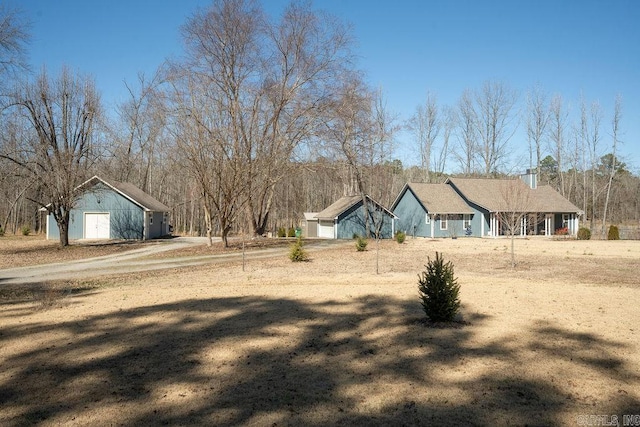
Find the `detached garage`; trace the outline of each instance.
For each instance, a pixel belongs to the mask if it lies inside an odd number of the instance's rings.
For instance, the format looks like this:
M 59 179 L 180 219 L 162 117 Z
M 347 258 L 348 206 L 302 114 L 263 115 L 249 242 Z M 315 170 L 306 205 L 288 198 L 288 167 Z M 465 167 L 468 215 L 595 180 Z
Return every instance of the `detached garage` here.
M 143 240 L 155 238 L 170 234 L 170 227 L 168 221 L 170 208 L 131 184 L 105 180 L 95 176 L 76 188 L 78 196 L 74 208 L 70 211 L 69 240 L 86 239 L 136 239 Z M 50 213 L 47 217 L 47 239 L 58 239 L 60 234 L 54 216 Z
M 317 222 L 317 236 L 321 238 L 334 239 L 351 239 L 355 235 L 364 237 L 366 234 L 366 227 L 364 203 L 360 195 L 342 197 L 324 210 L 315 215 Z M 380 238 L 392 238 L 395 232 L 395 221 L 397 218 L 394 214 L 366 195 L 369 227 L 371 235 L 374 235 L 378 229 Z

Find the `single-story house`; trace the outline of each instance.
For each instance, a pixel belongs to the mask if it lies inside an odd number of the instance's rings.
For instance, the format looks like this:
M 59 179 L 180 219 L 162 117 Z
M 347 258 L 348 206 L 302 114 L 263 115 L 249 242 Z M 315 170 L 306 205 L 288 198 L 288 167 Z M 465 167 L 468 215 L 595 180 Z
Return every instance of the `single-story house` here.
M 508 230 L 503 219 L 508 212 L 517 212 L 521 220 L 519 235 L 542 235 L 549 236 L 560 233 L 576 236 L 579 226 L 579 217 L 584 213 L 549 185 L 538 186 L 536 174 L 532 171 L 528 171 L 519 178 L 507 179 L 475 178 L 449 178 L 442 184 L 408 184 L 404 186 L 391 209 L 399 218 L 398 229 L 410 235 L 426 237 L 438 237 L 462 235 L 484 236 L 495 237 L 508 234 Z
M 360 195 L 342 197 L 325 209 L 315 215 L 317 221 L 317 236 L 322 238 L 339 239 L 350 239 L 356 236 L 366 237 L 365 212 L 363 200 Z M 378 234 L 380 238 L 392 238 L 395 233 L 395 221 L 397 217 L 390 211 L 366 195 L 369 221 L 369 229 L 372 236 Z
M 131 184 L 105 180 L 95 176 L 75 188 L 78 195 L 74 208 L 70 211 L 69 230 L 69 239 L 151 239 L 170 234 L 170 226 L 168 222 L 170 208 L 143 191 Z M 46 218 L 47 239 L 59 239 L 59 229 L 51 212 Z
M 454 190 L 451 186 L 445 184 L 407 183 L 401 191 L 392 206 L 391 210 L 398 217 L 396 229 L 402 231 L 411 236 L 429 237 L 433 238 L 442 237 L 455 237 L 463 234 L 470 226 L 474 212 Z

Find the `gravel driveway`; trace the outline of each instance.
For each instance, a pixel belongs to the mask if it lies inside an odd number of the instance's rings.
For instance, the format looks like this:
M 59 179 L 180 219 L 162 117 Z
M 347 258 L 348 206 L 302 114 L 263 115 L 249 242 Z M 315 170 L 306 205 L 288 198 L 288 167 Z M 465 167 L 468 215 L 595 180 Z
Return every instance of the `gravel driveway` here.
M 209 263 L 237 261 L 242 259 L 242 252 L 233 252 L 210 255 L 152 258 L 150 256 L 166 251 L 179 249 L 195 245 L 206 245 L 206 237 L 177 237 L 158 244 L 121 253 L 86 259 L 66 262 L 14 268 L 0 270 L 0 285 L 38 283 L 56 280 L 81 279 L 113 274 L 133 273 L 138 272 L 201 265 Z M 246 260 L 283 256 L 288 252 L 288 248 L 278 247 L 246 252 Z M 309 247 L 325 246 L 334 242 L 318 241 L 309 245 Z

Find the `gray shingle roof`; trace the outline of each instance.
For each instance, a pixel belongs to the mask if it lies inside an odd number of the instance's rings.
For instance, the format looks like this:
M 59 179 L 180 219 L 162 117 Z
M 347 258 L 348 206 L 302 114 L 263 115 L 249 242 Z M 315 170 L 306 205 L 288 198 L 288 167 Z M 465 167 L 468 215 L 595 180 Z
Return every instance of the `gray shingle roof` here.
M 407 185 L 425 207 L 429 213 L 438 214 L 471 214 L 474 212 L 455 191 L 450 185 L 443 184 L 411 183 Z
M 453 184 L 467 200 L 492 212 L 501 212 L 513 210 L 521 211 L 546 213 L 555 212 L 579 212 L 579 209 L 551 187 L 546 185 L 532 189 L 520 179 L 462 178 L 448 178 L 447 183 Z
M 336 218 L 341 214 L 361 201 L 362 197 L 359 194 L 354 196 L 346 196 L 342 197 L 332 204 L 314 216 L 316 218 L 323 220 L 332 220 Z M 372 203 L 380 207 L 391 216 L 395 217 L 394 214 L 372 199 L 367 195 L 366 197 L 369 203 Z
M 113 181 L 108 182 L 115 188 L 147 210 L 159 212 L 170 212 L 171 209 L 150 195 L 146 193 L 132 184 Z
M 339 216 L 340 214 L 356 204 L 357 203 L 362 200 L 361 195 L 357 195 L 353 196 L 346 196 L 342 197 L 332 204 L 320 212 L 315 215 L 316 218 L 321 219 L 330 219 L 332 220 Z

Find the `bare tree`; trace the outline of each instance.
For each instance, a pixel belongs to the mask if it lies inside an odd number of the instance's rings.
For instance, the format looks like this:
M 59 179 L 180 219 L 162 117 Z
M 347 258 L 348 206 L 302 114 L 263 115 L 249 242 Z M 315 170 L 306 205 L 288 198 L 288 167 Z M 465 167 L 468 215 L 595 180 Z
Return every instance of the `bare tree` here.
M 607 216 L 613 180 L 617 169 L 616 162 L 617 146 L 619 141 L 620 127 L 620 121 L 622 117 L 622 99 L 620 95 L 618 95 L 615 100 L 614 111 L 612 122 L 612 148 L 611 163 L 608 176 L 608 181 L 604 207 L 603 212 L 602 228 L 601 233 L 602 238 L 605 238 Z
M 598 102 L 594 102 L 591 106 L 589 118 L 590 117 L 588 129 L 588 142 L 591 173 L 591 212 L 589 216 L 590 218 L 590 230 L 593 235 L 595 232 L 595 226 L 596 218 L 598 193 L 597 176 L 598 163 L 600 159 L 599 148 L 601 138 L 600 134 L 600 130 L 602 118 L 602 110 Z
M 206 85 L 215 87 L 216 104 L 220 107 L 227 117 L 228 137 L 234 140 L 243 159 L 247 190 L 237 196 L 245 198 L 254 235 L 262 235 L 265 231 L 273 203 L 276 185 L 287 175 L 289 163 L 296 148 L 312 134 L 321 122 L 319 113 L 326 104 L 336 77 L 349 62 L 349 36 L 343 25 L 332 17 L 312 11 L 307 4 L 293 3 L 288 6 L 278 22 L 272 22 L 256 2 L 249 0 L 220 0 L 206 10 L 195 15 L 183 28 L 187 49 L 186 67 Z
M 466 89 L 463 93 L 458 102 L 457 109 L 457 135 L 459 150 L 455 150 L 456 156 L 460 165 L 464 175 L 471 175 L 475 168 L 475 162 L 477 151 L 477 137 L 476 122 L 477 118 L 473 103 L 473 96 L 470 90 Z
M 421 161 L 421 165 L 424 171 L 424 182 L 430 182 L 430 173 L 432 150 L 441 128 L 441 122 L 439 118 L 439 111 L 435 95 L 428 91 L 424 105 L 418 105 L 414 114 L 409 120 L 408 127 L 412 132 L 419 148 Z
M 21 71 L 28 69 L 25 53 L 25 47 L 29 40 L 28 28 L 28 24 L 24 22 L 19 12 L 9 8 L 4 4 L 0 4 L 0 78 L 0 90 L 4 84 L 11 79 L 7 77 L 15 77 Z
M 502 206 L 502 210 L 497 214 L 500 222 L 511 239 L 511 267 L 516 268 L 515 251 L 515 236 L 523 234 L 523 230 L 527 230 L 524 226 L 524 221 L 531 208 L 530 190 L 528 186 L 519 179 L 504 180 L 501 188 Z
M 477 92 L 475 96 L 476 110 L 475 115 L 476 119 L 475 124 L 480 143 L 479 155 L 484 165 L 484 172 L 486 176 L 496 173 L 508 154 L 507 146 L 516 129 L 513 123 L 515 116 L 513 112 L 517 99 L 516 93 L 505 84 L 498 82 L 485 82 L 481 90 Z
M 352 182 L 344 183 L 351 189 L 344 192 L 349 193 L 356 191 L 362 196 L 366 235 L 370 236 L 370 227 L 368 203 L 366 198 L 367 190 L 365 167 L 370 161 L 372 154 L 371 136 L 372 132 L 372 106 L 373 94 L 359 74 L 344 75 L 336 90 L 336 96 L 332 100 L 330 108 L 326 110 L 324 138 L 337 152 L 343 156 Z
M 19 166 L 24 178 L 37 184 L 42 190 L 41 199 L 35 201 L 55 217 L 60 233 L 60 245 L 65 246 L 69 245 L 68 236 L 69 216 L 79 194 L 75 190 L 87 177 L 99 155 L 95 140 L 96 132 L 96 123 L 101 111 L 99 98 L 92 79 L 71 74 L 66 68 L 57 79 L 50 79 L 44 70 L 33 83 L 29 83 L 12 95 L 12 104 L 30 124 L 32 134 L 18 145 L 13 151 L 0 153 L 0 157 L 8 160 Z
M 566 134 L 567 118 L 568 114 L 563 107 L 563 98 L 559 95 L 555 95 L 551 101 L 550 112 L 549 135 L 551 146 L 551 150 L 555 155 L 559 180 L 558 184 L 560 193 L 564 196 L 566 193 L 565 181 L 564 160 L 566 148 Z
M 159 166 L 158 161 L 159 146 L 166 126 L 166 118 L 163 92 L 159 89 L 162 82 L 160 74 L 155 74 L 150 81 L 142 73 L 138 75 L 138 86 L 134 87 L 124 82 L 130 98 L 117 107 L 119 126 L 114 128 L 113 136 L 115 141 L 110 172 L 118 181 L 133 182 L 146 192 L 150 192 L 154 166 Z
M 442 121 L 442 144 L 436 159 L 434 161 L 434 165 L 433 169 L 438 176 L 443 176 L 446 169 L 446 161 L 449 155 L 449 151 L 451 136 L 455 130 L 456 124 L 456 114 L 454 110 L 447 106 L 443 108 L 444 113 L 444 117 Z
M 530 163 L 530 168 L 535 167 L 537 174 L 540 175 L 540 165 L 542 158 L 542 144 L 546 131 L 549 120 L 549 111 L 546 104 L 546 98 L 540 87 L 536 86 L 527 94 L 527 134 L 529 143 Z M 535 155 L 535 164 L 534 161 L 534 153 Z

